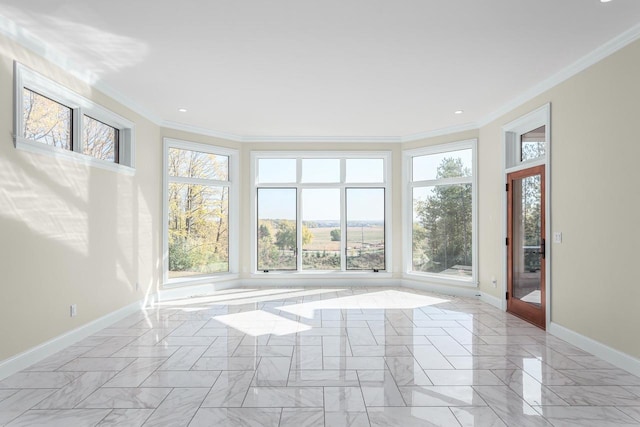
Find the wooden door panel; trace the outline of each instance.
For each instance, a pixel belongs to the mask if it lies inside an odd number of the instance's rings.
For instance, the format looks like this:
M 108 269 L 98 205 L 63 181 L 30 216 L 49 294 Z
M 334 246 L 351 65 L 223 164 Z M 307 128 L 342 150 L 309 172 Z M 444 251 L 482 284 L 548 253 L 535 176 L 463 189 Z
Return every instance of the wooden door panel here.
M 546 264 L 545 217 L 545 166 L 541 165 L 508 174 L 507 217 L 508 234 L 507 241 L 507 289 L 507 311 L 544 329 L 545 325 L 546 296 L 545 281 Z

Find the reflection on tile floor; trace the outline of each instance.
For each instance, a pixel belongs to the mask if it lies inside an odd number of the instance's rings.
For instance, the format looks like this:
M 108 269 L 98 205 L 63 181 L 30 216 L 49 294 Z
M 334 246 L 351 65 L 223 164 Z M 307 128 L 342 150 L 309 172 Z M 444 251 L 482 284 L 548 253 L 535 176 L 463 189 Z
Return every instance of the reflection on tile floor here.
M 17 426 L 187 426 L 489 426 L 601 426 L 640 425 L 640 379 L 570 345 L 518 319 L 478 301 L 397 288 L 323 288 L 283 288 L 223 290 L 214 296 L 167 302 L 127 318 L 0 382 L 0 425 Z

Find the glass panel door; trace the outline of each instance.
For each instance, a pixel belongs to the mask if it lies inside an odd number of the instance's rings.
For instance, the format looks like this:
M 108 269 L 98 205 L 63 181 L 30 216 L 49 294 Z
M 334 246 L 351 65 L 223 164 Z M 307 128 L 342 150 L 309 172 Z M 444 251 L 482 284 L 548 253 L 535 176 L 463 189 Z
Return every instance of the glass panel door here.
M 533 323 L 544 328 L 545 316 L 545 209 L 544 202 L 545 198 L 544 165 L 508 174 L 508 225 L 509 229 L 508 248 L 508 311 Z

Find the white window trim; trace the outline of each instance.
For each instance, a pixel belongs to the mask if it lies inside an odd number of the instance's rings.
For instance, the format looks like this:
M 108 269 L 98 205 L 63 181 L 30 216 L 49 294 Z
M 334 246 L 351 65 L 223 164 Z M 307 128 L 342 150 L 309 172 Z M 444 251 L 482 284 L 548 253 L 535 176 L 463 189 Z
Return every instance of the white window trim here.
M 332 277 L 358 275 L 365 277 L 391 277 L 392 269 L 392 187 L 391 183 L 392 177 L 391 165 L 392 159 L 392 151 L 251 151 L 250 157 L 251 195 L 251 261 L 250 271 L 251 277 L 260 277 L 280 275 L 293 277 L 303 275 L 326 275 Z M 367 270 L 337 270 L 333 271 L 301 270 L 302 262 L 302 251 L 298 251 L 297 260 L 298 270 L 285 270 L 281 271 L 273 270 L 267 273 L 257 270 L 257 191 L 259 187 L 268 188 L 297 188 L 298 197 L 303 189 L 324 188 L 334 188 L 341 189 L 340 212 L 341 210 L 341 229 L 345 228 L 346 224 L 345 209 L 345 193 L 342 189 L 351 188 L 385 188 L 385 270 L 380 270 L 377 274 Z M 340 159 L 341 169 L 340 182 L 314 183 L 301 183 L 301 163 L 302 159 Z M 258 159 L 297 159 L 296 182 L 284 183 L 258 183 Z M 369 183 L 346 182 L 346 159 L 383 159 L 384 169 L 383 176 L 385 182 Z M 346 242 L 342 238 L 340 243 L 341 265 L 346 267 L 345 250 Z M 301 223 L 301 204 L 297 203 L 297 221 Z M 298 227 L 298 241 L 301 240 L 302 227 Z
M 403 277 L 418 280 L 422 280 L 440 284 L 473 287 L 478 287 L 478 233 L 477 172 L 477 139 L 466 140 L 424 147 L 403 151 L 403 166 L 402 170 L 403 178 L 403 234 L 404 238 L 403 251 L 404 266 L 403 271 Z M 472 183 L 472 277 L 468 279 L 451 277 L 437 273 L 417 272 L 412 270 L 413 208 L 412 188 L 438 184 L 457 184 L 460 183 Z M 457 178 L 451 178 L 443 180 L 436 180 L 412 181 L 413 157 L 451 152 L 465 149 L 472 149 L 472 164 L 473 172 L 471 177 Z
M 14 144 L 16 148 L 27 151 L 70 160 L 83 164 L 129 175 L 135 175 L 135 127 L 134 123 L 57 83 L 49 79 L 16 61 L 14 65 Z M 73 151 L 47 145 L 24 137 L 23 96 L 23 88 L 29 89 L 65 106 L 71 108 L 73 120 L 72 129 Z M 82 153 L 82 139 L 83 123 L 85 114 L 118 130 L 119 143 L 119 163 L 112 162 L 86 155 Z
M 205 144 L 169 138 L 163 138 L 163 221 L 162 225 L 163 239 L 163 265 L 162 278 L 163 288 L 177 287 L 235 279 L 239 277 L 239 222 L 240 218 L 239 205 L 239 151 L 233 149 Z M 210 185 L 227 186 L 229 193 L 229 210 L 228 214 L 229 228 L 229 272 L 216 273 L 189 278 L 168 278 L 169 257 L 168 250 L 168 224 L 169 218 L 168 205 L 168 190 L 169 182 L 192 182 Z M 169 148 L 175 148 L 227 156 L 229 170 L 228 181 L 223 181 L 191 178 L 169 177 L 168 172 L 168 158 Z
M 507 174 L 536 166 L 545 165 L 545 237 L 546 245 L 545 306 L 545 321 L 548 328 L 551 324 L 552 300 L 551 296 L 552 290 L 551 275 L 552 265 L 552 255 L 553 247 L 551 237 L 552 224 L 551 207 L 551 194 L 552 190 L 551 171 L 551 104 L 548 103 L 517 119 L 502 126 L 502 148 L 503 180 L 502 188 L 504 189 L 507 183 Z M 514 152 L 513 145 L 519 146 L 520 135 L 544 125 L 545 127 L 545 139 L 546 143 L 545 156 L 540 159 L 536 159 L 524 162 L 512 157 Z M 502 309 L 506 311 L 507 303 L 505 296 L 507 291 L 507 268 L 507 246 L 502 244 L 502 274 L 503 274 L 501 299 L 502 303 Z M 507 193 L 503 190 L 502 205 L 502 218 L 503 242 L 507 237 Z
M 547 104 L 507 124 L 502 127 L 503 135 L 504 170 L 508 173 L 532 167 L 546 164 L 549 155 L 550 127 L 550 104 Z M 546 144 L 544 157 L 522 161 L 521 158 L 521 147 L 520 140 L 523 135 L 542 126 L 545 126 L 545 138 Z

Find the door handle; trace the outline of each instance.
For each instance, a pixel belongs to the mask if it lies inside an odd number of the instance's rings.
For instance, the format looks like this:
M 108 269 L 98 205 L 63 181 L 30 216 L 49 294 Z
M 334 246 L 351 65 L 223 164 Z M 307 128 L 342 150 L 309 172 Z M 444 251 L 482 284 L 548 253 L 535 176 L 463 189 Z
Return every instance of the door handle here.
M 539 253 L 542 257 L 542 259 L 545 259 L 546 253 L 546 242 L 544 238 L 543 237 L 541 244 L 541 250 Z

